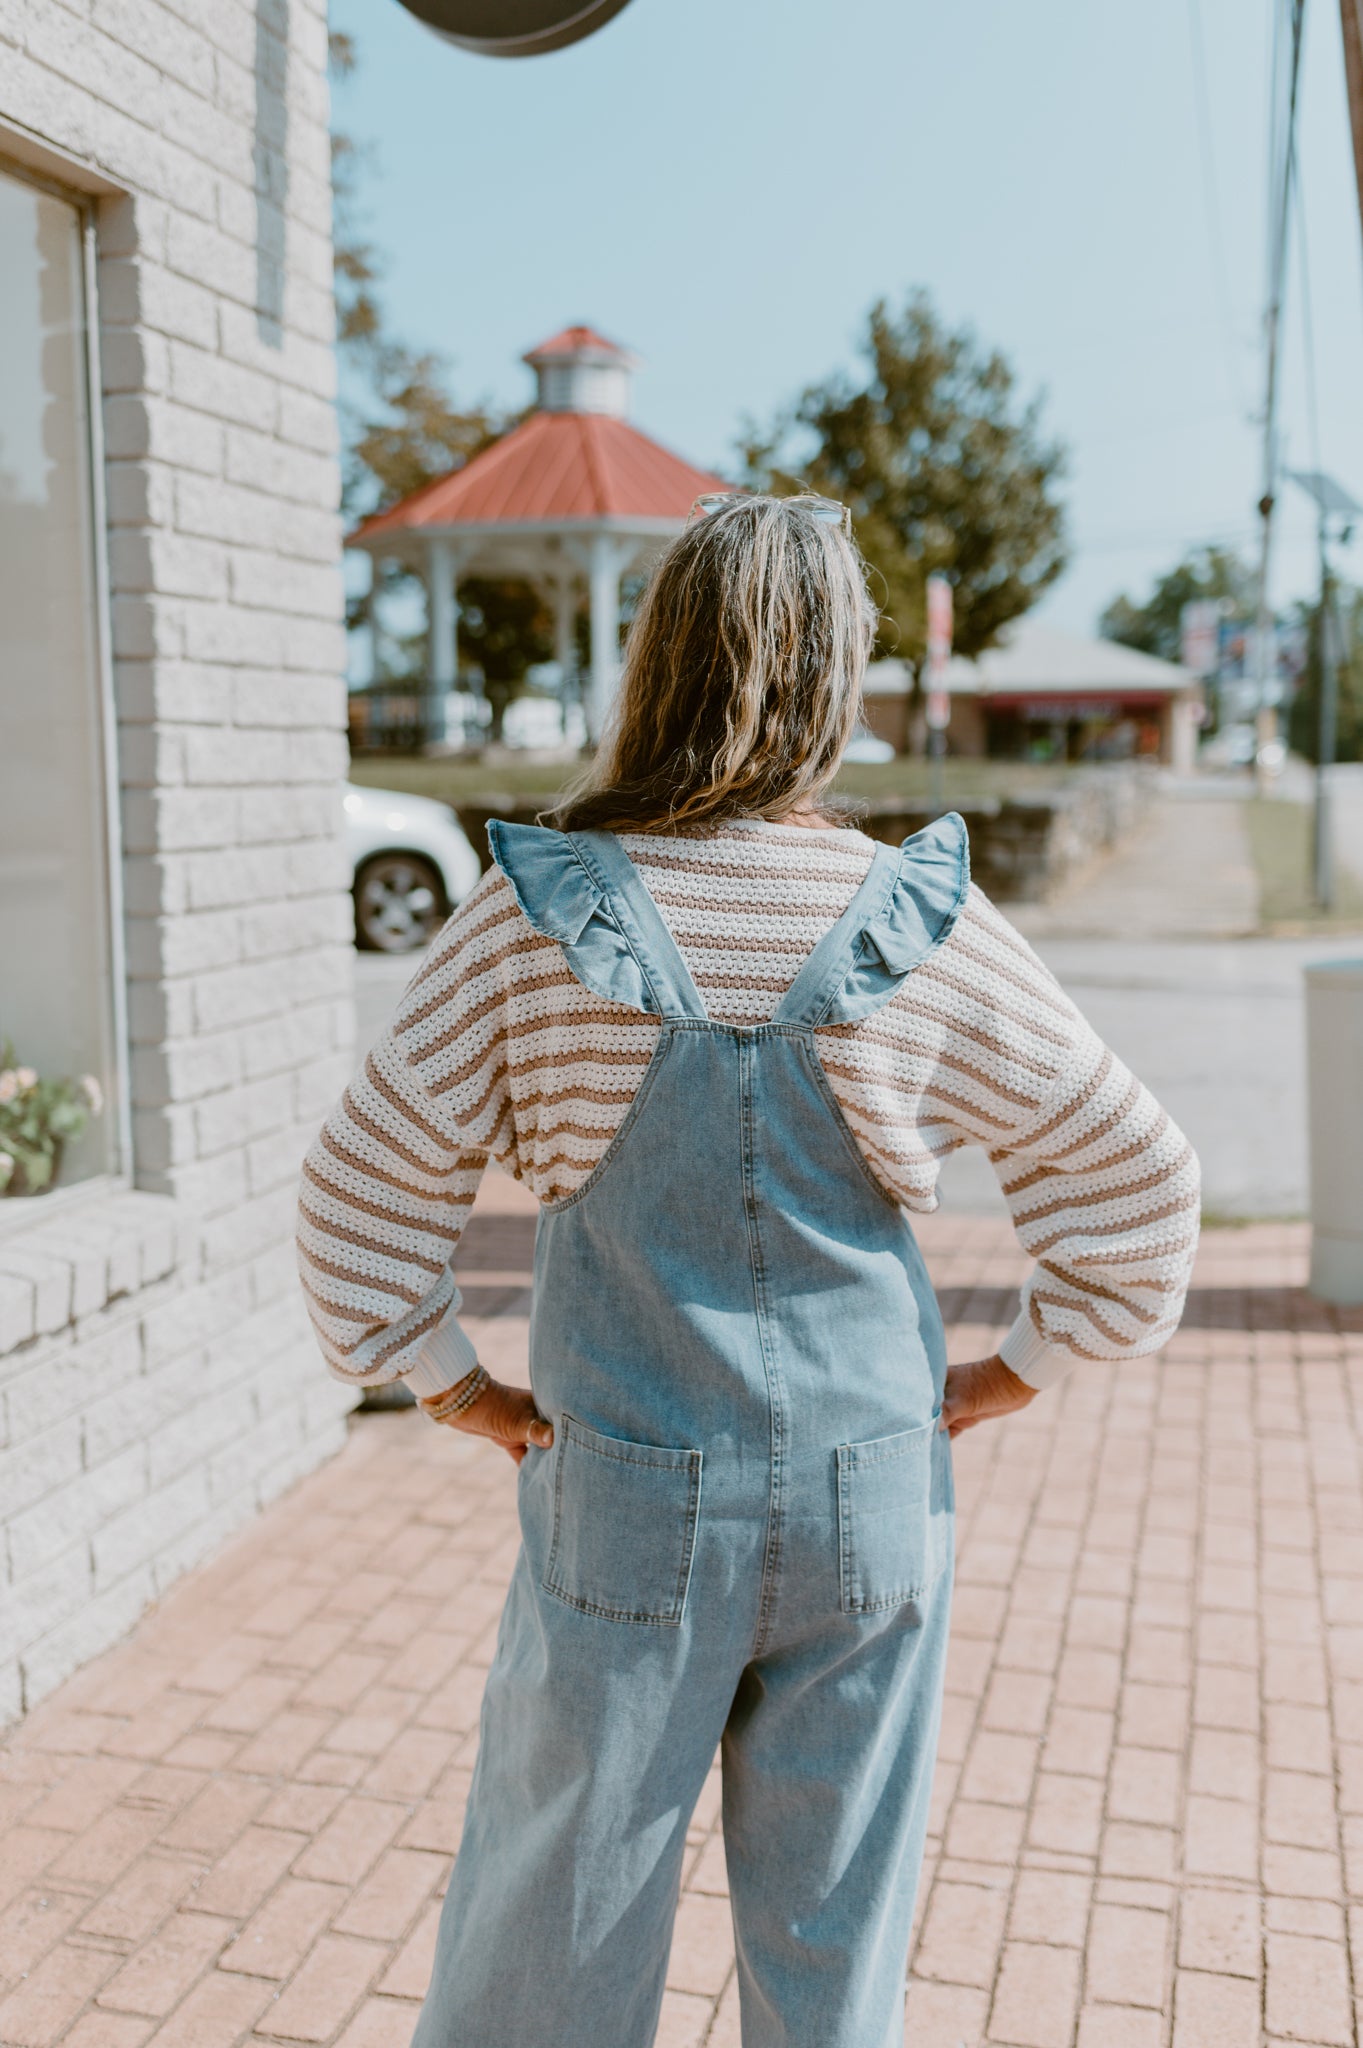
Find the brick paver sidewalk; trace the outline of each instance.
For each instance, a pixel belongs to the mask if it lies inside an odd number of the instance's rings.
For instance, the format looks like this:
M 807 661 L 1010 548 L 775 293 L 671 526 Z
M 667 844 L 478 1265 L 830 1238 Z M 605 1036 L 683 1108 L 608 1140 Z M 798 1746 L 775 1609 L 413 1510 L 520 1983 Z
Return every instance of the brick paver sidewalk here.
M 906 2037 L 917 2048 L 1261 2048 L 1262 2042 L 1355 2044 L 1363 1966 L 1363 1315 L 1332 1315 L 1299 1292 L 1306 1247 L 1300 1228 L 1257 1227 L 1208 1239 L 1185 1329 L 1160 1362 L 1084 1373 L 1016 1419 L 960 1440 L 961 1559 L 944 1741 Z M 407 1413 L 359 1419 L 346 1452 L 180 1588 L 137 1631 L 33 1714 L 0 1760 L 0 2041 L 18 2048 L 226 2048 L 237 2042 L 407 2048 L 474 1754 L 479 1698 L 516 1537 L 510 1462 Z M 739 2034 L 714 1779 L 695 1818 L 660 2044 L 737 2048 Z M 1020 1259 L 994 1219 L 944 1216 L 921 1230 L 959 1357 L 982 1351 L 1006 1319 Z M 518 1190 L 494 1180 L 471 1228 L 462 1264 L 488 1362 L 520 1371 L 531 1221 Z

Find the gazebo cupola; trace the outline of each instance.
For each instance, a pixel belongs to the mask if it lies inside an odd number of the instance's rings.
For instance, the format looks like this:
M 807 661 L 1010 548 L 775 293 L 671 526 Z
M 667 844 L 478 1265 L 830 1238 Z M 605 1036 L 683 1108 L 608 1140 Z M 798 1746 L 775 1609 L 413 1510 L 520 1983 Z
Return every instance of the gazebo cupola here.
M 586 704 L 589 732 L 596 738 L 603 729 L 617 683 L 621 578 L 647 568 L 681 527 L 696 496 L 725 488 L 723 480 L 690 464 L 641 432 L 626 419 L 636 358 L 585 324 L 565 328 L 525 354 L 538 385 L 536 406 L 520 424 L 457 470 L 360 524 L 347 544 L 403 562 L 423 575 L 427 585 L 430 651 L 428 681 L 433 703 L 443 705 L 457 684 L 458 580 L 467 575 L 523 579 L 544 590 L 555 610 L 558 655 L 565 667 L 573 662 L 574 625 L 585 585 L 591 620 L 591 662 Z
M 619 419 L 628 417 L 631 380 L 638 360 L 624 349 L 584 325 L 574 325 L 545 341 L 521 358 L 534 370 L 537 381 L 536 409 L 544 412 L 596 414 Z

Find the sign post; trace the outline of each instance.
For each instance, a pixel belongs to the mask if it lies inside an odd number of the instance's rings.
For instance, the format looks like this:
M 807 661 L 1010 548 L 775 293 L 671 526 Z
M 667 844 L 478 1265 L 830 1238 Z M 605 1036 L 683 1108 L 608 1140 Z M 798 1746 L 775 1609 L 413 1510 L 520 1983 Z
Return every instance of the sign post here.
M 1219 665 L 1221 626 L 1223 607 L 1220 599 L 1189 601 L 1182 606 L 1180 618 L 1181 664 L 1204 681 L 1215 675 Z
M 1339 671 L 1347 656 L 1333 597 L 1333 577 L 1329 561 L 1330 519 L 1341 522 L 1337 537 L 1348 540 L 1355 520 L 1363 514 L 1363 507 L 1332 478 L 1319 472 L 1287 472 L 1313 501 L 1317 508 L 1320 588 L 1318 636 L 1320 675 L 1313 837 L 1314 894 L 1318 907 L 1327 912 L 1334 907 L 1335 879 L 1329 800 L 1329 775 L 1335 759 Z
M 946 686 L 946 669 L 951 654 L 953 634 L 953 589 L 948 577 L 934 572 L 926 580 L 927 617 L 926 706 L 931 782 L 931 803 L 935 816 L 944 811 L 943 765 L 950 714 L 950 704 Z

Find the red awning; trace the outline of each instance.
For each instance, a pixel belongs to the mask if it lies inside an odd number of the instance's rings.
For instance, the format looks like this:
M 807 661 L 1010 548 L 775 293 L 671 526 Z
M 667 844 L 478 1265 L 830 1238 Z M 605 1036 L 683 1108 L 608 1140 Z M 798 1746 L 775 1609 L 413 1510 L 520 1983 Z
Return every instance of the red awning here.
M 1162 707 L 1174 692 L 1148 690 L 1019 692 L 981 694 L 978 700 L 987 710 L 1010 712 L 1023 718 L 1044 719 L 1119 717 L 1130 713 Z

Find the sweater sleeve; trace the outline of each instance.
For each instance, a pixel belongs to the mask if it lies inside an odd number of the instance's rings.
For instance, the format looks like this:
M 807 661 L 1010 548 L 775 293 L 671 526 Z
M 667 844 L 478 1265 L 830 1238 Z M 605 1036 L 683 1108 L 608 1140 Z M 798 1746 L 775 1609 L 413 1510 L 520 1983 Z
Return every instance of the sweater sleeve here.
M 1081 1361 L 1144 1355 L 1159 1349 L 1177 1329 L 1188 1287 L 1199 1231 L 1200 1176 L 1197 1158 L 1178 1126 L 1079 1018 L 1067 1058 L 1036 1124 L 991 1154 L 1020 1242 L 1036 1262 L 1023 1287 L 1020 1314 L 999 1349 L 1005 1364 L 1031 1386 L 1045 1387 Z
M 1036 1262 L 1022 1288 L 1020 1314 L 999 1348 L 1005 1364 L 1031 1386 L 1044 1388 L 1084 1360 L 1116 1360 L 1156 1352 L 1179 1326 L 1200 1231 L 1200 1169 L 1192 1146 L 1151 1094 L 1102 1042 L 1039 959 L 986 900 L 982 917 L 1006 935 L 1007 1002 L 1015 1007 L 1020 995 L 1043 1007 L 1052 1040 L 1052 1074 L 1039 1106 L 988 1148 L 1020 1243 Z
M 908 976 L 895 1000 L 865 1023 L 825 1035 L 824 1064 L 875 1173 L 910 1210 L 933 1208 L 938 1161 L 965 1143 L 985 1149 L 1001 1185 L 1019 1241 L 1035 1262 L 1022 1289 L 1021 1312 L 1000 1347 L 1005 1364 L 1033 1387 L 1046 1386 L 1085 1360 L 1118 1360 L 1157 1351 L 1178 1326 L 1198 1240 L 1200 1169 L 1190 1145 L 1163 1109 L 1102 1042 L 1035 952 L 978 888 L 972 886 L 962 915 L 943 945 Z
M 456 1030 L 466 1006 L 470 976 L 461 942 L 465 931 L 477 933 L 487 888 L 482 884 L 434 945 L 398 1008 L 315 1140 L 304 1163 L 298 1207 L 297 1248 L 300 1276 L 315 1330 L 331 1372 L 349 1383 L 376 1386 L 402 1376 L 419 1396 L 444 1391 L 477 1366 L 476 1348 L 456 1320 L 461 1298 L 451 1263 L 490 1154 L 485 1132 L 462 1129 L 443 1097 L 433 1092 L 413 1052 L 412 1020 L 428 1018 L 434 1005 Z

